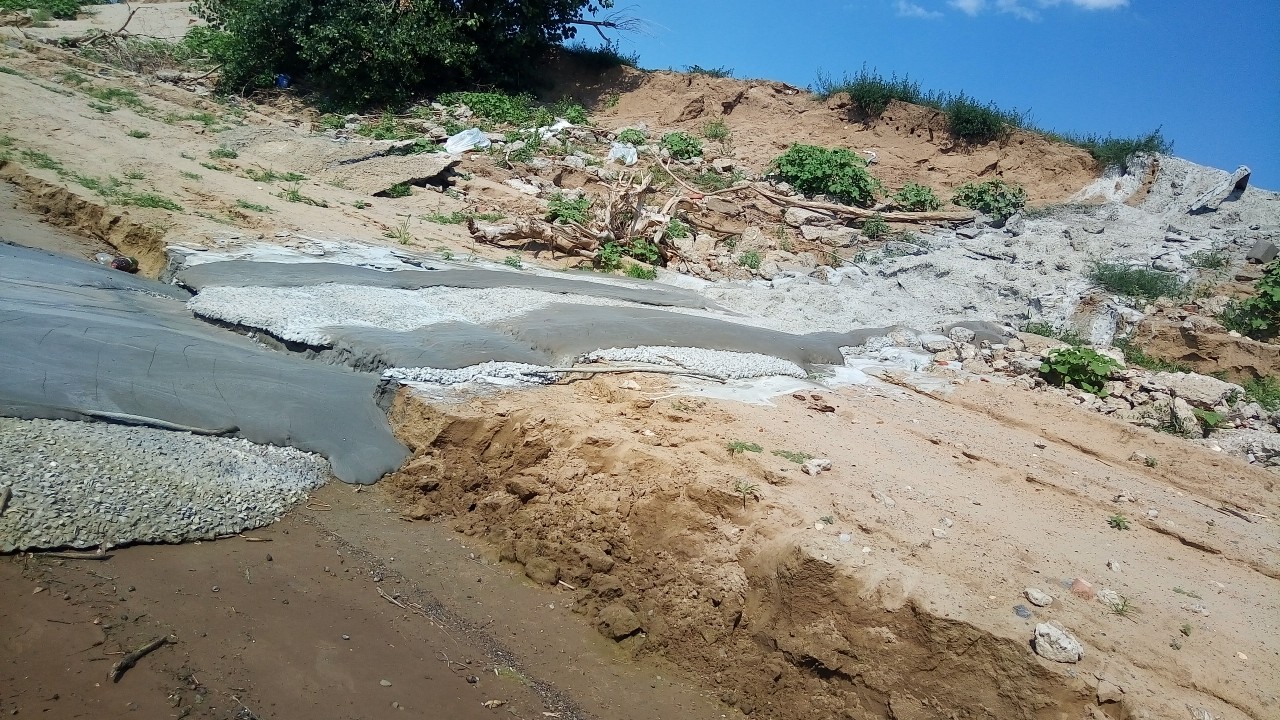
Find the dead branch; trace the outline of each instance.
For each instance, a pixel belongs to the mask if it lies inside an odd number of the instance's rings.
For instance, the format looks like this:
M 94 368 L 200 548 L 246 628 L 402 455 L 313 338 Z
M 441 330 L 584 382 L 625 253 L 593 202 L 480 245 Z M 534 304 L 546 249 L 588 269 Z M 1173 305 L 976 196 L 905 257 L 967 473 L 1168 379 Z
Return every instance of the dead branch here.
M 932 222 L 953 223 L 969 222 L 975 218 L 976 214 L 970 211 L 946 212 L 893 212 L 881 213 L 871 210 L 831 203 L 825 203 L 782 196 L 765 190 L 758 185 L 753 184 L 748 187 L 770 201 L 783 206 L 794 206 L 823 211 L 858 219 L 867 219 L 878 215 L 886 221 L 910 223 L 928 223 Z
M 61 552 L 48 552 L 36 553 L 40 557 L 77 560 L 106 560 L 111 559 L 112 555 L 102 551 L 97 551 L 89 553 Z
M 127 654 L 112 666 L 108 674 L 108 679 L 116 684 L 126 671 L 134 666 L 138 660 L 166 644 L 176 641 L 168 636 L 162 636 Z
M 521 219 L 510 223 L 498 224 L 480 223 L 472 219 L 468 221 L 468 228 L 475 239 L 492 244 L 522 242 L 530 240 L 538 240 L 561 252 L 594 260 L 596 255 L 597 242 L 580 231 L 571 237 L 566 231 L 544 221 L 531 219 Z
M 116 30 L 112 32 L 106 32 L 96 29 L 90 31 L 82 35 L 74 37 L 62 38 L 59 42 L 62 46 L 74 48 L 93 44 L 107 38 L 125 38 L 131 36 L 126 29 L 136 13 L 146 6 L 140 6 L 131 9 L 122 25 Z
M 378 586 L 376 589 L 379 595 L 393 604 L 403 609 L 408 609 L 403 603 L 398 600 L 387 594 Z

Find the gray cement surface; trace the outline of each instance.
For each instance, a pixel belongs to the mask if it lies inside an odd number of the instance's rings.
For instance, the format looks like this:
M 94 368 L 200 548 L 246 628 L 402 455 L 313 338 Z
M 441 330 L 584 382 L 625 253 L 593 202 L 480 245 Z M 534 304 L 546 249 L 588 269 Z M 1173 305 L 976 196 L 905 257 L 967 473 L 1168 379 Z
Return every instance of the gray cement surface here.
M 336 476 L 347 482 L 371 483 L 400 464 L 408 452 L 391 434 L 385 415 L 374 401 L 380 377 L 267 349 L 246 338 L 194 319 L 183 303 L 188 294 L 182 290 L 89 263 L 9 245 L 0 245 L 0 386 L 0 415 L 23 418 L 86 419 L 111 414 L 129 415 L 322 454 L 330 460 Z

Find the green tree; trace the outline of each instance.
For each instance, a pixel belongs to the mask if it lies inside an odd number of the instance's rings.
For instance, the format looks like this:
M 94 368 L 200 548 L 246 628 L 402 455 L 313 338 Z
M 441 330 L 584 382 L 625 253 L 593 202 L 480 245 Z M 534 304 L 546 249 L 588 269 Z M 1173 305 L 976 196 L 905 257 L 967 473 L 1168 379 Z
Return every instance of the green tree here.
M 583 16 L 613 6 L 613 0 L 282 0 L 196 0 L 195 11 L 228 37 L 216 46 L 214 60 L 222 64 L 224 88 L 234 91 L 271 85 L 281 73 L 325 92 L 334 106 L 357 106 L 402 100 L 417 92 L 481 83 L 511 86 L 526 78 L 535 58 L 575 35 L 580 25 L 592 23 Z

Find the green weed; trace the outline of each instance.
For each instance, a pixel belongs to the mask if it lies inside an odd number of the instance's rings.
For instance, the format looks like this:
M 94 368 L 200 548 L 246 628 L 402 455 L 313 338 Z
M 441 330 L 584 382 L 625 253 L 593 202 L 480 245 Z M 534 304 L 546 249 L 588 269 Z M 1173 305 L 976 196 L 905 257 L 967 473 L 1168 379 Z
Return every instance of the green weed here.
M 521 258 L 515 255 L 511 255 L 504 258 L 503 263 L 508 266 L 517 269 L 523 268 L 523 264 Z
M 238 152 L 233 149 L 226 146 L 220 146 L 209 152 L 209 157 L 213 159 L 233 159 L 238 158 Z
M 657 270 L 651 266 L 639 264 L 631 264 L 626 268 L 625 273 L 628 277 L 645 280 L 654 280 L 657 276 Z
M 301 192 L 300 184 L 296 183 L 282 189 L 276 196 L 289 202 L 306 204 L 317 207 L 328 207 L 326 202 L 309 197 L 305 195 Z
M 727 448 L 731 454 L 739 454 L 745 452 L 761 453 L 763 449 L 758 443 L 735 440 L 728 443 Z
M 1209 250 L 1203 250 L 1192 253 L 1186 257 L 1187 262 L 1191 267 L 1204 270 L 1220 270 L 1229 266 L 1231 259 L 1230 254 L 1223 248 L 1216 248 Z
M 726 67 L 705 67 L 695 64 L 686 66 L 683 71 L 688 74 L 694 74 L 707 76 L 717 78 L 730 78 L 734 77 L 734 69 Z
M 408 182 L 395 184 L 382 192 L 386 197 L 393 198 L 401 198 L 410 196 L 412 192 L 411 186 Z
M 1173 299 L 1185 297 L 1187 289 L 1185 283 L 1175 274 L 1143 268 L 1136 268 L 1117 263 L 1098 262 L 1090 272 L 1090 279 L 1106 291 L 1150 302 L 1162 297 Z
M 738 265 L 754 270 L 758 270 L 763 262 L 763 258 L 758 251 L 752 250 L 741 253 L 737 261 Z
M 144 139 L 150 137 L 150 132 L 135 129 L 131 129 L 126 133 L 129 137 L 137 139 Z
M 400 219 L 396 227 L 386 233 L 387 236 L 398 241 L 401 245 L 409 245 L 414 239 L 409 229 L 410 222 L 413 215 L 403 215 Z
M 1174 587 L 1172 592 L 1199 600 L 1203 598 L 1200 595 L 1192 591 L 1186 590 L 1180 587 Z
M 306 176 L 295 172 L 288 172 L 282 173 L 269 169 L 261 169 L 250 167 L 243 170 L 247 177 L 257 182 L 268 183 L 279 181 L 296 182 L 300 182 L 306 180 Z
M 1131 365 L 1136 365 L 1155 372 L 1178 372 L 1187 373 L 1193 371 L 1189 365 L 1176 361 L 1152 357 L 1148 355 L 1140 348 L 1134 344 L 1129 337 L 1115 340 L 1115 346 L 1123 352 L 1126 362 Z
M 1138 153 L 1155 154 L 1170 154 L 1174 145 L 1164 137 L 1160 127 L 1149 133 L 1129 138 L 1104 137 L 1094 134 L 1062 134 L 1050 132 L 1045 134 L 1049 137 L 1087 150 L 1101 168 L 1117 167 L 1124 171 L 1128 170 L 1129 161 Z
M 861 227 L 861 231 L 864 236 L 871 240 L 875 240 L 890 234 L 891 230 L 887 222 L 878 213 L 862 222 Z
M 181 212 L 182 208 L 176 202 L 158 194 L 152 193 L 130 194 L 121 195 L 120 200 L 121 204 L 131 205 L 139 207 L 161 209 L 177 212 Z
M 119 109 L 118 106 L 112 105 L 108 103 L 103 103 L 95 101 L 88 102 L 88 107 L 100 113 L 104 114 L 113 112 Z
M 236 204 L 239 208 L 261 213 L 267 213 L 272 211 L 270 207 L 268 206 L 251 202 L 241 199 L 237 199 Z
M 744 510 L 747 508 L 748 499 L 753 497 L 759 501 L 759 487 L 745 480 L 739 480 L 734 483 L 733 489 L 735 493 L 741 496 Z
M 1117 513 L 1108 518 L 1108 526 L 1117 530 L 1127 530 L 1131 528 L 1127 518 L 1123 514 Z
M 67 173 L 66 169 L 61 163 L 44 152 L 32 150 L 22 150 L 20 154 L 25 161 L 37 168 L 41 169 L 52 170 L 61 176 Z
M 814 458 L 814 456 L 804 452 L 784 450 L 775 450 L 771 453 L 776 456 L 782 457 L 794 463 L 801 464 Z
M 638 53 L 622 53 L 615 42 L 606 42 L 602 47 L 590 47 L 585 43 L 579 42 L 563 47 L 563 52 L 589 68 L 599 71 L 621 66 L 638 67 Z
M 1259 405 L 1270 413 L 1280 410 L 1280 380 L 1268 375 L 1247 380 L 1242 383 L 1246 399 Z
M 361 124 L 356 131 L 357 134 L 377 140 L 403 140 L 415 137 L 419 134 L 397 120 L 393 114 L 386 111 L 378 122 Z
M 1042 321 L 1029 321 L 1022 326 L 1021 331 L 1046 337 L 1053 338 L 1074 346 L 1081 346 L 1087 344 L 1086 340 L 1074 330 L 1069 328 L 1059 328 Z
M 716 118 L 704 125 L 702 129 L 703 137 L 708 140 L 722 142 L 729 141 L 733 135 L 727 125 L 722 118 Z
M 668 239 L 678 239 L 690 237 L 692 231 L 689 225 L 678 218 L 674 218 L 669 221 L 663 235 Z

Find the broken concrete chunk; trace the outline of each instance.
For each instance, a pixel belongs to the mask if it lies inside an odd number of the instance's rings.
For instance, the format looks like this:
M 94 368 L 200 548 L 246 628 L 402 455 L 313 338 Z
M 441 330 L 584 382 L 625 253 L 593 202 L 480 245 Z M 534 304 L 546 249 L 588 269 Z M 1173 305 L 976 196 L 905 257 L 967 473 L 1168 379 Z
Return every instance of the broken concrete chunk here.
M 421 154 L 404 156 L 381 156 L 337 167 L 329 173 L 326 179 L 331 182 L 337 182 L 353 191 L 371 196 L 399 184 L 406 184 L 422 186 L 429 184 L 443 185 L 448 174 L 461 160 L 444 155 Z
M 962 238 L 971 239 L 975 239 L 986 232 L 985 228 L 973 227 L 967 227 L 963 228 L 956 229 L 956 234 Z
M 1259 239 L 1248 252 L 1246 257 L 1249 261 L 1263 264 L 1268 263 L 1275 259 L 1280 252 L 1277 248 L 1275 244 L 1264 239 Z
M 1247 187 L 1252 171 L 1246 166 L 1240 166 L 1227 178 L 1193 202 L 1188 210 L 1189 214 L 1200 214 L 1217 210 L 1223 201 L 1238 199 Z
M 832 465 L 830 459 L 820 458 L 816 458 L 806 461 L 802 466 L 802 471 L 808 475 L 815 476 L 824 471 L 830 470 Z
M 1027 600 L 1038 607 L 1046 607 L 1052 604 L 1053 600 L 1051 596 L 1036 588 L 1025 588 L 1024 593 Z
M 1082 659 L 1084 652 L 1083 646 L 1076 638 L 1066 631 L 1052 624 L 1043 623 L 1036 626 L 1033 641 L 1033 648 L 1038 655 L 1052 661 L 1064 663 L 1076 663 Z

